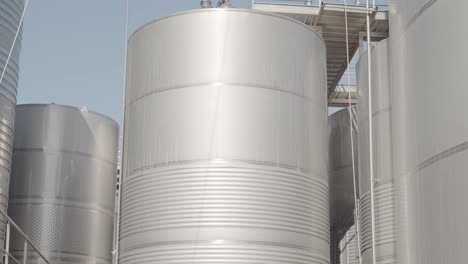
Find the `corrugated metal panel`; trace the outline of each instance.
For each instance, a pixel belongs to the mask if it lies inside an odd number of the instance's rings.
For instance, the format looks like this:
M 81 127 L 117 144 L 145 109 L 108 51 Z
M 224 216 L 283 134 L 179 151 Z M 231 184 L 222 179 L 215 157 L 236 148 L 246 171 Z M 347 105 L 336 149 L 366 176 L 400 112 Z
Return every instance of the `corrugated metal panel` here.
M 392 4 L 391 21 L 392 87 L 393 116 L 392 120 L 395 151 L 394 155 L 398 205 L 398 264 L 466 263 L 466 254 L 468 247 L 468 211 L 465 204 L 468 199 L 468 112 L 466 80 L 466 69 L 468 69 L 468 43 L 467 18 L 468 2 L 463 0 L 393 0 Z
M 0 85 L 0 208 L 5 212 L 8 204 L 8 194 L 11 165 L 11 158 L 13 146 L 13 141 L 16 98 L 18 85 L 19 63 L 19 57 L 21 42 L 21 32 L 20 32 L 2 82 Z M 24 6 L 24 0 L 0 0 L 0 75 L 5 68 L 9 52 L 13 44 L 15 35 L 19 25 Z M 2 217 L 0 217 L 1 222 L 0 227 L 0 247 L 3 247 L 5 234 L 5 225 Z
M 114 210 L 114 199 L 115 189 L 118 130 L 117 124 L 105 116 L 77 108 L 55 105 L 21 105 L 17 107 L 16 127 L 9 208 L 10 216 L 34 242 L 41 252 L 45 254 L 52 263 L 111 263 Z M 23 239 L 13 233 L 12 251 L 15 256 L 21 259 L 23 251 Z M 31 252 L 28 263 L 39 263 L 36 255 Z
M 327 168 L 327 126 L 325 46 L 322 39 L 310 28 L 295 21 L 275 15 L 248 10 L 232 9 L 206 9 L 177 14 L 148 24 L 137 31 L 130 39 L 129 46 L 122 196 L 120 242 L 120 263 L 247 263 L 329 263 L 328 185 Z
M 375 221 L 376 255 L 378 263 L 396 263 L 395 242 L 396 237 L 395 224 L 395 201 L 394 178 L 392 170 L 391 106 L 390 95 L 390 69 L 388 40 L 384 40 L 378 43 L 376 47 L 372 48 L 372 99 L 374 155 L 373 159 L 375 184 L 374 183 L 375 211 Z M 370 183 L 369 131 L 368 76 L 368 57 L 366 51 L 358 61 L 358 107 L 359 132 L 360 170 L 360 200 L 362 256 L 364 264 L 372 262 L 372 237 Z

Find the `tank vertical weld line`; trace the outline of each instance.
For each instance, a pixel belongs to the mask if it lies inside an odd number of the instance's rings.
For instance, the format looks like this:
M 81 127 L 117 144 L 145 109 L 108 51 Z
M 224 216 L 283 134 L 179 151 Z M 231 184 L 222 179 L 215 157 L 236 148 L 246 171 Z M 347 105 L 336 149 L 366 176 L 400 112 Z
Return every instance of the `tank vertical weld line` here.
M 416 20 L 426 11 L 435 4 L 438 0 L 430 0 L 424 4 L 411 18 L 407 23 L 405 26 L 405 32 L 401 35 L 405 35 L 407 31 Z

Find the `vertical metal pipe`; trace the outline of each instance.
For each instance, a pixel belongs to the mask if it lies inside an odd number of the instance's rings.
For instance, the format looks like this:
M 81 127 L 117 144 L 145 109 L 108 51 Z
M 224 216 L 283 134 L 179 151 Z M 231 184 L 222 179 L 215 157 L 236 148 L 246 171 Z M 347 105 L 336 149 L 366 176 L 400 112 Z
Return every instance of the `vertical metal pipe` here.
M 6 236 L 5 241 L 6 239 L 5 250 L 5 259 L 4 263 L 7 264 L 9 263 L 9 257 L 10 239 L 10 223 L 11 222 L 7 221 L 6 228 Z
M 123 166 L 124 144 L 123 145 L 124 137 L 125 116 L 126 92 L 126 77 L 127 71 L 128 35 L 129 13 L 129 0 L 125 0 L 125 30 L 124 59 L 124 63 L 122 85 L 122 113 L 120 129 L 119 133 L 122 138 L 120 151 L 121 151 L 120 159 L 119 161 L 120 165 L 120 169 L 118 177 L 119 182 L 118 183 L 116 213 L 115 211 L 116 222 L 114 236 L 115 234 L 115 242 L 113 252 L 113 264 L 117 264 L 119 261 L 120 230 L 120 223 L 121 191 L 123 183 Z
M 369 110 L 368 114 L 369 122 L 369 155 L 370 159 L 369 163 L 370 169 L 370 178 L 369 176 L 370 184 L 371 206 L 371 218 L 372 240 L 372 254 L 373 264 L 377 264 L 376 257 L 376 248 L 375 225 L 375 204 L 374 183 L 373 148 L 373 118 L 372 114 L 373 110 L 372 105 L 372 76 L 371 53 L 371 47 L 370 20 L 372 13 L 369 9 L 369 0 L 366 0 L 366 6 L 367 14 L 366 18 L 367 36 L 368 70 L 368 106 Z
M 28 243 L 26 239 L 24 242 L 23 260 L 23 264 L 26 264 L 27 262 L 27 257 L 28 247 Z
M 348 18 L 347 5 L 346 0 L 344 0 L 345 12 L 345 19 L 346 41 L 346 50 L 347 60 L 348 70 L 347 68 L 348 95 L 350 127 L 351 150 L 352 156 L 353 183 L 355 208 L 354 214 L 356 230 L 356 234 L 358 251 L 359 264 L 362 264 L 361 252 L 360 241 L 360 232 L 359 205 L 359 201 L 357 191 L 357 182 L 356 175 L 355 160 L 353 130 L 353 119 L 351 97 L 351 91 L 350 87 L 351 79 L 349 69 L 350 62 L 349 41 Z

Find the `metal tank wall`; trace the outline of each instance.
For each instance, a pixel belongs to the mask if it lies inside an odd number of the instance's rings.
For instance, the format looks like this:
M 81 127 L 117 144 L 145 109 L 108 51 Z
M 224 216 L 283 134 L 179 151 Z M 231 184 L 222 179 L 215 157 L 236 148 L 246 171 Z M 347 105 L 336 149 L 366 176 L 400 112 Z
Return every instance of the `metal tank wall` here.
M 371 64 L 372 68 L 372 98 L 373 134 L 373 145 L 374 155 L 373 159 L 374 173 L 374 196 L 376 255 L 377 263 L 396 263 L 395 241 L 396 237 L 395 222 L 396 215 L 395 206 L 395 194 L 394 179 L 392 167 L 392 146 L 391 121 L 392 107 L 391 102 L 389 45 L 387 40 L 383 40 L 372 48 Z M 358 82 L 358 94 L 357 103 L 359 126 L 359 132 L 360 205 L 360 219 L 362 260 L 363 264 L 372 263 L 372 228 L 370 182 L 369 130 L 368 75 L 368 55 L 365 51 L 361 56 L 357 64 Z
M 21 31 L 20 31 L 9 62 L 2 81 L 0 84 L 0 209 L 6 212 L 8 203 L 8 194 L 12 155 L 13 144 L 14 126 L 16 98 L 18 85 L 19 63 L 21 40 Z M 20 25 L 21 16 L 24 9 L 24 0 L 2 0 L 0 3 L 0 75 L 4 70 L 10 50 L 13 44 L 15 35 Z M 4 219 L 0 215 L 0 247 L 4 248 L 5 226 Z
M 398 210 L 397 228 L 398 238 L 398 264 L 466 263 L 468 224 L 468 211 L 465 204 L 468 199 L 468 111 L 466 81 L 466 69 L 468 69 L 468 42 L 467 19 L 468 2 L 463 0 L 393 0 L 391 4 L 391 14 L 392 94 L 393 109 L 392 118 L 394 145 L 394 170 L 397 184 Z
M 330 209 L 330 237 L 331 263 L 338 264 L 340 259 L 340 249 L 339 244 L 346 232 L 354 222 L 354 210 L 355 206 L 354 195 L 353 165 L 352 158 L 352 142 L 354 145 L 354 150 L 356 181 L 358 176 L 358 158 L 357 133 L 356 128 L 357 124 L 356 115 L 356 107 L 351 108 L 352 113 L 351 117 L 353 121 L 353 134 L 351 139 L 350 117 L 350 113 L 349 109 L 344 109 L 335 113 L 328 118 L 329 142 L 329 185 L 330 191 L 329 195 Z
M 355 226 L 353 224 L 346 233 L 340 242 L 340 264 L 359 264 L 358 245 Z
M 114 121 L 102 115 L 83 109 L 52 104 L 50 105 L 18 105 L 16 115 L 16 126 L 9 207 L 9 215 L 31 239 L 52 263 L 111 263 L 112 240 L 113 236 L 114 202 L 117 154 L 118 126 Z M 13 231 L 11 251 L 17 258 L 22 259 L 24 240 Z M 37 255 L 32 250 L 29 254 L 28 263 L 38 263 Z
M 314 30 L 294 20 L 273 14 L 241 9 L 206 9 L 180 13 L 151 22 L 134 33 L 129 42 L 125 117 L 124 154 L 120 234 L 120 264 L 147 263 L 261 263 L 282 264 L 329 263 L 329 220 L 328 213 L 327 132 L 326 70 L 324 41 Z

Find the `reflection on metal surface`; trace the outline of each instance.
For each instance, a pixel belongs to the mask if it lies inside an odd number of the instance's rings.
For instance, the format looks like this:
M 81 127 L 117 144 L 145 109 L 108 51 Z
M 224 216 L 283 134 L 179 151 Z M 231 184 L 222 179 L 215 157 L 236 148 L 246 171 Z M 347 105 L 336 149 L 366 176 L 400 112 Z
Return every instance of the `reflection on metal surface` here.
M 315 31 L 291 19 L 251 10 L 229 9 L 202 9 L 174 15 L 149 23 L 134 33 L 129 42 L 125 127 L 120 240 L 120 264 L 151 263 L 261 263 L 282 264 L 329 263 L 328 187 L 327 170 L 327 126 L 325 52 L 323 41 Z M 206 52 L 206 47 L 211 47 L 211 52 Z
M 3 79 L 0 85 L 0 208 L 6 212 L 8 201 L 8 193 L 11 163 L 11 158 L 13 146 L 13 139 L 14 121 L 19 69 L 19 59 L 21 43 L 21 32 L 14 48 Z M 19 25 L 24 8 L 24 0 L 4 0 L 0 2 L 0 73 L 4 71 L 9 52 L 13 44 L 15 35 Z M 0 218 L 0 245 L 3 249 L 5 233 L 5 223 L 2 216 Z
M 118 128 L 115 122 L 99 114 L 76 108 L 51 104 L 53 105 L 21 105 L 17 107 L 16 127 L 9 208 L 10 216 L 48 258 L 53 263 L 111 263 L 113 219 L 117 150 Z M 23 239 L 13 232 L 11 251 L 14 256 L 21 260 L 23 253 Z M 36 263 L 38 256 L 31 252 L 27 261 Z
M 352 139 L 354 144 L 355 165 L 356 173 L 358 167 L 357 134 L 355 128 L 357 123 L 353 122 L 353 137 L 351 140 L 350 116 L 349 109 L 343 109 L 330 116 L 328 120 L 329 126 L 329 178 L 330 192 L 329 196 L 330 204 L 331 240 L 331 263 L 339 263 L 340 253 L 339 244 L 346 232 L 354 222 L 354 210 L 355 206 L 354 195 L 352 152 Z M 357 114 L 353 106 L 353 117 Z
M 390 89 L 389 47 L 388 40 L 380 41 L 372 51 L 372 98 L 373 137 L 374 157 L 373 161 L 375 182 L 374 187 L 375 223 L 376 255 L 377 263 L 396 263 L 395 240 L 396 233 L 395 228 L 394 176 L 392 170 L 391 116 Z M 372 243 L 370 181 L 369 135 L 368 64 L 367 53 L 363 53 L 358 62 L 358 101 L 359 139 L 360 189 L 361 239 L 362 260 L 364 264 L 372 262 Z
M 391 10 L 391 38 L 392 70 L 392 118 L 394 145 L 394 169 L 396 177 L 397 205 L 397 240 L 398 264 L 466 263 L 468 225 L 468 211 L 465 204 L 468 199 L 468 150 L 462 146 L 468 141 L 468 105 L 466 101 L 468 95 L 465 83 L 468 60 L 466 49 L 468 42 L 466 11 L 468 7 L 468 2 L 461 0 L 393 0 Z

